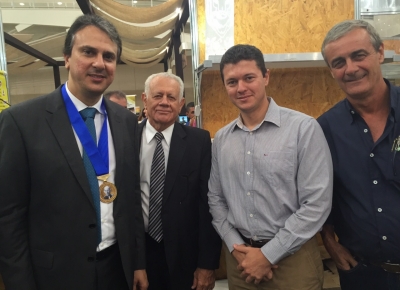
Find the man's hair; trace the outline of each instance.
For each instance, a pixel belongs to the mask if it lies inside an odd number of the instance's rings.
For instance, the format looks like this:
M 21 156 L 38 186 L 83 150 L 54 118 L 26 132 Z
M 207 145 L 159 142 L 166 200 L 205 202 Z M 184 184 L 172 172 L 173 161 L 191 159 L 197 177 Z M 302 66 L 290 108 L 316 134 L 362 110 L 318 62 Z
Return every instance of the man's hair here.
M 356 29 L 362 29 L 366 30 L 370 37 L 371 43 L 375 50 L 377 52 L 382 44 L 382 40 L 377 32 L 373 26 L 367 22 L 362 20 L 346 20 L 337 24 L 330 29 L 325 38 L 322 44 L 321 48 L 321 52 L 325 62 L 329 65 L 326 58 L 325 51 L 326 46 L 330 43 L 335 41 L 344 36 L 350 32 Z
M 226 64 L 236 64 L 242 60 L 255 61 L 257 66 L 261 70 L 263 78 L 267 72 L 267 68 L 266 68 L 263 55 L 261 51 L 255 46 L 242 44 L 237 45 L 233 46 L 226 51 L 222 57 L 220 64 L 220 72 L 223 83 L 224 79 L 223 70 Z
M 86 14 L 78 17 L 73 23 L 68 31 L 65 41 L 63 50 L 63 54 L 70 56 L 72 52 L 72 49 L 74 44 L 75 34 L 79 31 L 83 29 L 88 26 L 94 26 L 101 30 L 108 35 L 112 42 L 116 44 L 118 48 L 117 55 L 117 61 L 119 60 L 121 53 L 122 49 L 122 45 L 120 37 L 115 27 L 108 21 L 95 14 Z
M 189 102 L 186 106 L 186 110 L 188 113 L 190 109 L 194 107 L 195 107 L 194 102 Z
M 108 100 L 110 100 L 110 99 L 112 96 L 116 98 L 117 99 L 127 99 L 126 96 L 126 94 L 124 92 L 117 90 L 113 91 L 110 91 L 104 94 L 104 98 Z
M 145 91 L 146 97 L 148 97 L 150 92 L 150 86 L 153 80 L 158 77 L 169 78 L 174 80 L 178 82 L 180 88 L 179 95 L 179 101 L 181 101 L 183 97 L 184 86 L 183 82 L 181 78 L 171 73 L 165 72 L 161 72 L 163 73 L 158 73 L 150 75 L 146 80 L 145 83 Z

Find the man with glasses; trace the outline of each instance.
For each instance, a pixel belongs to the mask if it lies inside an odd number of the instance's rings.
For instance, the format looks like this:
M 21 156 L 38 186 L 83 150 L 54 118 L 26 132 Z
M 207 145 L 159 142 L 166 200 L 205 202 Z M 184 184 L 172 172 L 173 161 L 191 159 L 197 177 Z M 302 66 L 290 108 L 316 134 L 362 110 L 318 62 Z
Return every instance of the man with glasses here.
M 322 54 L 334 78 L 345 93 L 346 97 L 318 119 L 330 147 L 334 169 L 334 185 L 332 214 L 323 228 L 322 235 L 325 246 L 339 269 L 341 289 L 361 290 L 390 289 L 400 289 L 400 177 L 400 154 L 395 154 L 400 148 L 400 128 L 397 124 L 400 120 L 400 89 L 383 78 L 380 66 L 384 60 L 384 46 L 377 32 L 369 23 L 359 20 L 348 20 L 335 25 L 328 33 L 322 45 Z M 335 240 L 335 232 L 339 240 Z

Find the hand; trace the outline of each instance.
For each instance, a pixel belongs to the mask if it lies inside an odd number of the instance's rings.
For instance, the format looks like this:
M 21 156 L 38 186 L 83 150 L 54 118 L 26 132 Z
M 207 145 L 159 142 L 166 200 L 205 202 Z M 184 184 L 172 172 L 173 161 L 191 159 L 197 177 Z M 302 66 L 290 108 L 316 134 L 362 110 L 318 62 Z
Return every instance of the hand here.
M 342 270 L 349 270 L 357 265 L 358 263 L 351 254 L 348 249 L 343 246 L 336 241 L 334 233 L 334 229 L 332 225 L 324 225 L 321 234 L 326 249 L 335 263 L 337 267 Z
M 273 279 L 273 274 L 272 269 L 279 267 L 271 264 L 261 251 L 261 249 L 259 248 L 246 247 L 245 245 L 234 245 L 234 249 L 240 253 L 234 255 L 242 254 L 246 255 L 240 264 L 239 262 L 238 269 L 242 271 L 242 276 L 245 280 L 248 284 L 254 281 L 255 284 L 259 284 L 263 280 L 267 281 Z M 238 259 L 241 259 L 240 255 Z
M 240 267 L 242 266 L 240 266 L 244 259 L 246 255 L 244 253 L 240 252 L 239 251 L 234 249 L 232 252 L 233 257 L 237 260 L 238 264 L 238 268 L 239 270 L 243 270 L 244 269 Z
M 192 285 L 191 289 L 202 290 L 211 290 L 214 288 L 215 284 L 215 271 L 213 270 L 209 270 L 205 269 L 197 268 L 195 272 L 194 273 L 193 285 Z
M 134 271 L 133 290 L 147 290 L 149 285 L 147 278 L 147 275 L 145 270 L 136 270 Z

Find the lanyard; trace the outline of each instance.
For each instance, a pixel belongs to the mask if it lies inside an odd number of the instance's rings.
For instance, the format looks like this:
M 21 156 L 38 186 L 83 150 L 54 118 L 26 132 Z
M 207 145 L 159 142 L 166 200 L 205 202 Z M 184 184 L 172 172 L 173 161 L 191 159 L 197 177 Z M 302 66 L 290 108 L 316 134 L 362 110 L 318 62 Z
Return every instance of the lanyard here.
M 103 124 L 101 131 L 100 138 L 97 147 L 95 142 L 91 136 L 89 131 L 81 116 L 73 103 L 70 98 L 66 90 L 65 85 L 63 85 L 61 89 L 62 94 L 64 102 L 66 106 L 67 112 L 71 123 L 78 137 L 92 164 L 97 176 L 103 175 L 109 173 L 109 162 L 108 141 L 107 118 L 107 113 L 105 109 L 104 98 L 102 102 L 101 108 L 105 116 Z

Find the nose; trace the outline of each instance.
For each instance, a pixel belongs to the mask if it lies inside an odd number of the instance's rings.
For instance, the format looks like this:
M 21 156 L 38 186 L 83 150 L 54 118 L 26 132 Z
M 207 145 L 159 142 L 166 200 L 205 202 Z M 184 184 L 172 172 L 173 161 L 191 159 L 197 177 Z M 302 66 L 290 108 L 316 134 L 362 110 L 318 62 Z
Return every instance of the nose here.
M 96 57 L 93 62 L 93 66 L 98 69 L 103 69 L 105 68 L 105 64 L 104 59 L 102 54 L 97 54 Z
M 167 95 L 164 94 L 162 98 L 161 99 L 159 104 L 162 105 L 168 105 L 168 99 Z
M 356 73 L 358 70 L 359 69 L 357 63 L 352 60 L 353 59 L 349 59 L 347 60 L 346 61 L 346 74 L 350 74 L 349 75 Z
M 247 91 L 246 90 L 245 82 L 243 80 L 239 80 L 238 83 L 238 90 L 239 94 L 241 92 Z

